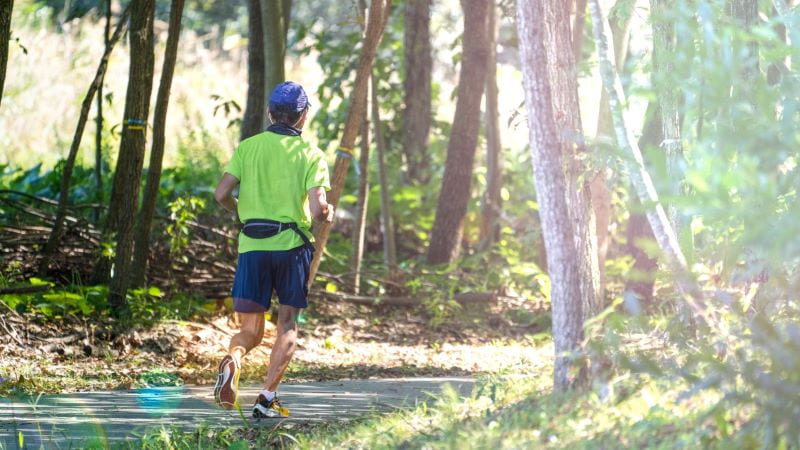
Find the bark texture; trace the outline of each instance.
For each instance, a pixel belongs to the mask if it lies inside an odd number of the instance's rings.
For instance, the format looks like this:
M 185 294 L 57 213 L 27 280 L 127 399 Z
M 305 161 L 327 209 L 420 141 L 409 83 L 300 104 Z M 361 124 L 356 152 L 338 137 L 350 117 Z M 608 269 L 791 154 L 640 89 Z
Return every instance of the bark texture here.
M 547 48 L 550 44 L 546 30 L 546 8 L 552 6 L 538 0 L 517 0 L 517 22 L 528 123 L 530 131 L 530 148 L 533 164 L 533 171 L 543 235 L 547 252 L 547 263 L 551 284 L 552 324 L 556 358 L 554 374 L 554 385 L 557 390 L 565 390 L 580 382 L 583 371 L 573 365 L 567 353 L 575 350 L 583 338 L 583 320 L 584 314 L 581 292 L 579 255 L 575 245 L 573 221 L 570 215 L 567 174 L 565 168 L 571 155 L 564 154 L 554 107 L 549 65 L 553 63 L 549 58 Z
M 154 39 L 153 28 L 155 0 L 134 0 L 131 4 L 130 58 L 129 81 L 126 96 L 125 111 L 119 155 L 112 190 L 109 213 L 109 221 L 105 231 L 116 232 L 116 241 L 113 276 L 109 285 L 109 303 L 117 316 L 123 313 L 127 307 L 126 296 L 130 281 L 130 270 L 132 254 L 135 214 L 137 210 L 140 184 L 146 140 L 147 125 L 153 80 L 154 58 Z
M 287 35 L 292 2 L 288 0 L 260 0 L 264 55 L 265 73 L 265 94 L 271 92 L 274 87 L 285 80 L 285 58 L 287 42 Z M 266 117 L 262 117 L 262 128 L 266 121 Z
M 373 62 L 390 12 L 391 0 L 372 0 L 368 15 L 367 26 L 364 39 L 364 43 L 356 72 L 356 76 L 348 108 L 348 112 L 340 144 L 341 151 L 352 153 L 353 148 L 356 141 L 367 105 L 368 88 L 371 75 Z M 332 188 L 328 194 L 328 202 L 337 207 L 342 192 L 351 160 L 349 155 L 341 153 L 336 157 L 331 183 Z M 315 244 L 316 250 L 310 268 L 308 283 L 312 285 L 319 266 L 321 257 L 330 234 L 331 224 L 323 223 L 318 226 L 315 231 Z
M 405 70 L 404 90 L 405 94 L 405 109 L 403 113 L 403 144 L 408 166 L 408 176 L 410 182 L 423 183 L 428 182 L 430 158 L 428 152 L 428 142 L 432 116 L 431 97 L 432 57 L 430 37 L 430 18 L 431 0 L 407 0 L 405 7 L 405 28 L 404 32 Z
M 488 20 L 489 4 L 484 0 L 461 0 L 464 16 L 463 54 L 457 91 L 458 97 L 448 146 L 446 162 L 427 258 L 428 263 L 433 264 L 447 263 L 454 261 L 459 255 L 465 217 L 471 193 L 472 174 L 479 129 L 481 100 L 486 81 L 488 54 Z
M 151 149 L 146 185 L 141 209 L 135 235 L 135 247 L 131 278 L 133 286 L 143 286 L 146 281 L 146 276 L 150 251 L 150 237 L 160 183 L 165 142 L 165 130 L 171 87 L 176 63 L 183 11 L 185 0 L 172 0 L 170 14 L 169 29 L 161 77 L 156 102 L 153 127 L 153 141 Z
M 496 46 L 498 29 L 497 24 L 497 9 L 495 1 L 491 1 L 489 16 L 489 56 L 486 89 L 486 158 L 487 173 L 486 180 L 486 190 L 484 194 L 481 212 L 480 238 L 482 247 L 489 247 L 499 240 L 500 234 L 499 214 L 502 208 L 501 190 L 502 184 L 501 153 L 502 148 L 500 130 L 498 100 Z
M 72 174 L 88 116 L 94 97 L 102 82 L 107 67 L 111 52 L 123 33 L 130 10 L 128 7 L 122 14 L 116 28 L 107 45 L 92 81 L 82 103 L 77 125 L 69 151 L 64 166 L 60 185 L 58 206 L 53 228 L 42 252 L 42 258 L 39 263 L 38 272 L 42 275 L 46 274 L 53 255 L 60 245 L 63 236 Z
M 261 9 L 259 0 L 247 0 L 248 10 L 248 86 L 245 113 L 242 121 L 240 137 L 241 141 L 262 131 L 266 113 L 265 61 L 264 44 L 264 33 L 261 15 Z
M 570 48 L 572 38 L 569 23 L 569 4 L 561 1 L 544 2 L 546 48 L 549 64 L 547 65 L 551 89 L 551 97 L 554 116 L 561 153 L 565 157 L 569 212 L 573 224 L 576 249 L 579 256 L 581 298 L 583 302 L 584 319 L 592 316 L 601 310 L 599 287 L 599 270 L 595 216 L 591 201 L 591 190 L 587 179 L 588 169 L 585 163 L 587 159 L 585 143 L 583 138 L 577 80 L 577 69 L 572 52 L 564 50 Z
M 2 0 L 0 3 L 0 105 L 2 102 L 4 82 L 6 75 L 8 57 L 11 32 L 11 19 L 13 8 L 13 0 Z

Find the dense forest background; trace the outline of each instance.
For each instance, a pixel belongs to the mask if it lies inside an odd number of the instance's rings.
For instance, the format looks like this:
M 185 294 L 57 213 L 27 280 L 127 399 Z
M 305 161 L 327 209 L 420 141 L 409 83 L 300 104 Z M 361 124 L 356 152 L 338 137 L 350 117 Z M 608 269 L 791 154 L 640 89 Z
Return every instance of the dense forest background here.
M 303 135 L 328 154 L 339 211 L 334 228 L 316 227 L 318 275 L 310 281 L 319 304 L 345 304 L 357 309 L 308 311 L 311 322 L 336 314 L 418 322 L 421 333 L 442 333 L 451 340 L 510 339 L 535 346 L 552 345 L 545 386 L 577 400 L 568 417 L 591 417 L 590 410 L 606 408 L 631 427 L 602 435 L 615 440 L 623 434 L 636 443 L 663 442 L 680 435 L 688 443 L 772 447 L 799 445 L 800 334 L 798 330 L 797 168 L 800 101 L 797 67 L 800 18 L 793 2 L 784 0 L 496 0 L 293 2 L 289 0 L 185 1 L 3 0 L 0 38 L 9 43 L 0 90 L 0 289 L 7 316 L 8 345 L 23 348 L 14 327 L 108 321 L 109 339 L 132 328 L 228 314 L 238 225 L 215 205 L 212 190 L 238 142 L 265 128 L 264 98 L 276 83 L 289 78 L 304 85 L 312 98 L 311 121 Z M 540 383 L 523 394 L 505 380 L 508 395 L 491 414 L 510 415 L 533 427 L 536 406 L 554 412 L 564 397 L 549 397 L 542 407 L 529 404 Z M 547 434 L 529 435 L 512 423 L 501 426 L 518 439 L 548 442 Z M 468 429 L 494 443 L 504 432 L 476 426 Z M 501 411 L 506 402 L 521 405 L 517 411 Z M 447 419 L 462 423 L 469 413 Z M 0 374 L 13 379 L 8 366 Z

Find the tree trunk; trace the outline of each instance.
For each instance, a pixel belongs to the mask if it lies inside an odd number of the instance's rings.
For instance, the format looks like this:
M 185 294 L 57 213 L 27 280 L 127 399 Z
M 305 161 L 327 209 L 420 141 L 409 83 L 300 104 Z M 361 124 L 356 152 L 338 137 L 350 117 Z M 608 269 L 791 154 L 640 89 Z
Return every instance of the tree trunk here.
M 611 193 L 607 185 L 607 173 L 602 169 L 593 174 L 590 183 L 592 202 L 596 218 L 596 224 L 598 248 L 599 284 L 599 297 L 602 303 L 605 296 L 605 261 L 608 250 L 610 237 L 609 228 L 611 221 Z M 630 38 L 631 20 L 633 13 L 624 16 L 621 22 L 614 21 L 611 25 L 612 37 L 616 58 L 615 63 L 618 71 L 622 71 L 624 67 Z M 598 140 L 614 141 L 614 132 L 609 109 L 607 92 L 601 88 L 601 95 L 596 136 Z
M 397 262 L 395 234 L 391 208 L 391 199 L 389 191 L 388 176 L 385 159 L 386 148 L 381 127 L 380 110 L 378 91 L 378 84 L 375 77 L 371 76 L 371 91 L 372 99 L 371 103 L 372 115 L 373 131 L 378 161 L 378 166 L 381 200 L 381 210 L 384 256 L 384 262 L 388 269 L 391 277 L 397 270 Z
M 47 271 L 53 255 L 60 245 L 63 236 L 72 174 L 85 127 L 94 96 L 99 88 L 108 65 L 109 57 L 114 46 L 122 35 L 131 8 L 127 8 L 122 14 L 116 28 L 102 57 L 94 78 L 83 100 L 77 125 L 66 161 L 64 165 L 59 192 L 59 201 L 55 221 L 47 242 L 44 247 L 38 269 L 39 275 L 45 275 Z
M 351 249 L 351 270 L 353 274 L 353 292 L 357 295 L 360 291 L 360 275 L 365 244 L 366 218 L 368 204 L 369 188 L 368 166 L 369 158 L 369 107 L 365 106 L 361 131 L 360 151 L 358 164 L 359 184 L 357 194 L 357 201 Z M 366 0 L 358 0 L 359 16 L 362 26 L 362 32 L 366 31 Z
M 487 65 L 489 54 L 488 23 L 489 3 L 484 0 L 461 0 L 464 13 L 463 56 L 461 63 L 458 87 L 458 98 L 448 146 L 446 163 L 427 257 L 428 264 L 450 263 L 459 256 L 465 216 L 471 195 L 472 174 L 479 129 L 481 100 L 486 82 Z
M 130 269 L 132 253 L 135 216 L 137 210 L 140 184 L 145 150 L 147 125 L 153 80 L 154 58 L 154 40 L 153 28 L 155 0 L 133 0 L 132 5 L 130 40 L 130 69 L 119 155 L 112 188 L 108 223 L 105 231 L 116 231 L 116 241 L 113 276 L 109 286 L 109 303 L 114 314 L 119 317 L 127 307 L 126 296 L 130 281 Z
M 156 101 L 153 129 L 153 141 L 151 149 L 146 185 L 141 209 L 135 235 L 135 248 L 132 268 L 131 281 L 133 286 L 144 286 L 146 281 L 147 267 L 150 254 L 150 236 L 160 184 L 165 142 L 165 131 L 168 107 L 172 81 L 177 57 L 182 17 L 185 0 L 172 0 L 170 14 L 168 35 L 160 83 Z
M 96 96 L 96 110 L 95 157 L 94 175 L 95 179 L 95 202 L 98 206 L 93 211 L 93 220 L 95 224 L 99 224 L 101 210 L 100 206 L 103 201 L 102 161 L 102 137 L 104 117 L 103 116 L 103 97 L 104 77 L 103 75 Z M 111 0 L 106 0 L 104 3 L 105 20 L 104 35 L 104 48 L 108 49 L 110 38 L 111 14 Z
M 428 141 L 432 118 L 431 95 L 432 60 L 430 36 L 430 20 L 431 0 L 407 0 L 405 8 L 405 28 L 404 32 L 405 70 L 404 88 L 405 96 L 405 108 L 403 114 L 403 146 L 408 166 L 408 181 L 424 184 L 428 181 L 430 174 L 430 156 L 428 152 Z
M 496 43 L 498 28 L 496 22 L 497 11 L 495 1 L 491 0 L 490 4 L 489 21 L 489 56 L 486 89 L 486 116 L 487 166 L 486 189 L 482 202 L 480 236 L 481 245 L 485 248 L 491 247 L 500 237 L 500 228 L 498 219 L 502 206 L 501 189 L 502 181 L 501 160 L 500 156 L 502 148 L 501 143 L 498 101 Z
M 265 88 L 265 93 L 271 92 L 277 84 L 285 81 L 285 58 L 287 42 L 287 37 L 291 8 L 291 0 L 260 0 L 262 26 L 264 42 Z M 262 128 L 266 121 L 266 117 L 262 117 Z
M 372 0 L 361 54 L 356 72 L 356 76 L 348 108 L 348 112 L 331 181 L 332 188 L 328 195 L 328 202 L 337 207 L 343 189 L 352 156 L 353 148 L 363 120 L 363 115 L 366 110 L 369 81 L 371 76 L 373 61 L 389 15 L 392 0 Z M 308 285 L 312 285 L 331 230 L 331 223 L 321 223 L 315 231 L 315 251 L 310 267 Z
M 653 183 L 645 167 L 640 149 L 623 117 L 624 95 L 619 77 L 614 68 L 613 56 L 609 50 L 607 24 L 600 9 L 599 0 L 589 0 L 589 8 L 592 19 L 594 36 L 604 86 L 609 94 L 609 102 L 618 145 L 625 151 L 630 154 L 630 158 L 626 160 L 632 185 L 640 201 L 647 206 L 647 218 L 659 246 L 679 291 L 697 316 L 704 316 L 705 311 L 698 302 L 702 296 L 700 289 L 692 279 L 686 260 L 678 243 L 677 237 L 659 200 Z
M 583 137 L 578 94 L 577 69 L 572 52 L 563 50 L 570 48 L 571 38 L 568 2 L 544 2 L 548 59 L 548 68 L 553 106 L 554 117 L 558 132 L 558 137 L 567 166 L 567 187 L 570 198 L 569 202 L 580 266 L 581 297 L 584 303 L 583 310 L 586 318 L 594 316 L 601 308 L 599 291 L 599 268 L 595 217 L 591 201 L 591 191 L 586 175 L 588 173 L 586 149 Z
M 11 19 L 13 8 L 13 0 L 3 0 L 0 4 L 0 105 L 2 101 L 4 84 L 6 74 L 8 57 L 11 34 Z
M 575 0 L 575 16 L 572 31 L 572 41 L 574 58 L 576 63 L 582 61 L 583 40 L 585 21 L 586 18 L 585 13 L 586 12 L 587 0 Z
M 248 45 L 248 86 L 245 113 L 242 121 L 240 137 L 242 140 L 262 132 L 266 114 L 266 100 L 265 73 L 264 32 L 261 15 L 261 8 L 259 0 L 248 0 L 248 28 L 249 32 Z
M 554 62 L 549 58 L 547 47 L 554 44 L 548 40 L 546 10 L 553 7 L 538 0 L 517 0 L 517 22 L 528 123 L 530 131 L 530 147 L 539 212 L 546 249 L 548 270 L 551 281 L 552 326 L 555 351 L 554 387 L 558 390 L 565 390 L 581 382 L 584 372 L 566 354 L 576 350 L 583 338 L 583 304 L 581 296 L 581 267 L 575 243 L 573 223 L 569 209 L 570 204 L 569 185 L 565 168 L 571 154 L 564 154 L 554 107 L 553 92 L 557 87 L 551 86 L 552 80 L 548 66 Z

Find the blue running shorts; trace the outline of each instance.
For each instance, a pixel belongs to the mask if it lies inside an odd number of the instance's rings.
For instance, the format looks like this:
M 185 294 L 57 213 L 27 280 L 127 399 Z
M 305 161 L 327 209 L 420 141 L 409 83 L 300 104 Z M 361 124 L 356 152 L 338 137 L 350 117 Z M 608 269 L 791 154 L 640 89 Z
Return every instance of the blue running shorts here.
M 304 245 L 293 249 L 284 251 L 252 251 L 239 254 L 237 268 L 232 292 L 234 311 L 242 313 L 250 313 L 265 312 L 269 310 L 273 290 L 277 293 L 280 304 L 300 308 L 308 307 L 307 296 L 308 292 L 307 285 L 313 250 Z

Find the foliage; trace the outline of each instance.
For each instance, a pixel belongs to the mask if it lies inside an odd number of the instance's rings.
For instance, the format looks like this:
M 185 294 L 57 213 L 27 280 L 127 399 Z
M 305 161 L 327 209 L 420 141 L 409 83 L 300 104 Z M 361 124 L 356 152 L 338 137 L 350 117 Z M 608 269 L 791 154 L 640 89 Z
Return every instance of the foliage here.
M 205 207 L 205 200 L 195 197 L 180 197 L 169 204 L 171 223 L 167 226 L 166 231 L 169 236 L 169 241 L 170 255 L 174 258 L 189 244 L 190 232 L 188 223 L 197 219 L 197 212 Z M 184 254 L 181 258 L 188 260 Z

